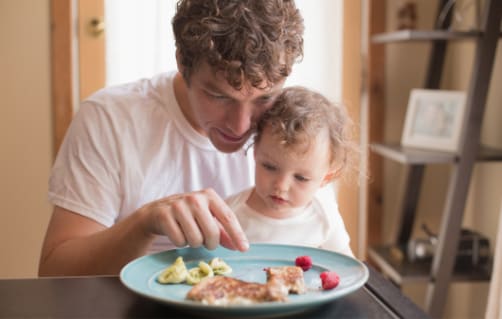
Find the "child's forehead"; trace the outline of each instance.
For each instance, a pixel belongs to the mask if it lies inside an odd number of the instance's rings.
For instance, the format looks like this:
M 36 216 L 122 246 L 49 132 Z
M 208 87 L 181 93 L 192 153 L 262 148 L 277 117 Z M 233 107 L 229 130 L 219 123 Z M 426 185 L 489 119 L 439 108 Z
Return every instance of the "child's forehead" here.
M 314 149 L 318 152 L 326 150 L 327 151 L 329 147 L 327 135 L 320 132 L 314 136 L 303 132 L 294 135 L 294 139 L 286 139 L 282 133 L 269 129 L 264 131 L 261 140 L 268 140 L 269 148 L 276 148 L 279 152 L 284 154 L 284 155 L 296 157 L 305 155 Z

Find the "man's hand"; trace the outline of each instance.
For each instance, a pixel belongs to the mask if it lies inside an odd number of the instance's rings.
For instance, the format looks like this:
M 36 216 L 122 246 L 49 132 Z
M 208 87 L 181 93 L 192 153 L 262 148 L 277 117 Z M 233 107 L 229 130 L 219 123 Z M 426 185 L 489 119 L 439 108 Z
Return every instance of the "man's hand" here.
M 246 251 L 249 247 L 248 241 L 237 219 L 234 214 L 223 200 L 211 189 L 205 189 L 200 191 L 170 196 L 145 205 L 140 210 L 144 211 L 152 217 L 148 219 L 151 225 L 147 225 L 153 233 L 167 236 L 176 246 L 181 247 L 187 245 L 194 247 L 204 246 L 209 249 L 214 249 L 220 244 L 227 248 L 235 250 Z

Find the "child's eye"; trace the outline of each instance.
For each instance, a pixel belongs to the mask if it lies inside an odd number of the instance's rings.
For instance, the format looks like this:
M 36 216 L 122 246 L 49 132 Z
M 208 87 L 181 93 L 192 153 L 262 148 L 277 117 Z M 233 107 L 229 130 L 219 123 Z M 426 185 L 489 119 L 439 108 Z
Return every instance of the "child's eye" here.
M 266 163 L 262 163 L 262 165 L 266 170 L 271 171 L 275 171 L 276 169 L 276 167 L 270 164 Z
M 305 182 L 309 181 L 309 179 L 301 175 L 295 175 L 295 179 L 300 182 Z

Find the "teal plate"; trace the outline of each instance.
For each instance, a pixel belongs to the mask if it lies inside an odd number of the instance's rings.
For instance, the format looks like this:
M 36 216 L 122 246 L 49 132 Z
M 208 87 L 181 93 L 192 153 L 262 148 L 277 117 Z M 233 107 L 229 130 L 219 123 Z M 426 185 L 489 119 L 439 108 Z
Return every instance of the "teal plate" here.
M 226 249 L 221 247 L 214 250 L 209 250 L 202 248 L 186 248 L 167 251 L 144 256 L 130 262 L 121 270 L 120 279 L 127 288 L 140 295 L 194 313 L 209 315 L 268 316 L 280 316 L 305 311 L 351 293 L 363 286 L 367 280 L 369 275 L 367 267 L 361 262 L 348 256 L 325 250 L 299 246 L 268 244 L 252 244 L 249 250 L 243 253 Z M 269 302 L 251 305 L 219 306 L 207 305 L 200 303 L 186 300 L 185 296 L 192 286 L 185 284 L 161 284 L 157 282 L 156 278 L 164 269 L 174 262 L 178 256 L 182 256 L 188 269 L 196 267 L 200 261 L 209 261 L 214 257 L 220 257 L 233 268 L 232 277 L 251 282 L 266 283 L 265 267 L 288 266 L 294 265 L 296 257 L 306 255 L 311 257 L 313 261 L 313 267 L 304 273 L 304 277 L 307 290 L 306 294 L 298 295 L 289 294 L 287 302 Z M 324 271 L 334 271 L 340 276 L 340 283 L 336 288 L 329 290 L 322 290 L 319 274 Z

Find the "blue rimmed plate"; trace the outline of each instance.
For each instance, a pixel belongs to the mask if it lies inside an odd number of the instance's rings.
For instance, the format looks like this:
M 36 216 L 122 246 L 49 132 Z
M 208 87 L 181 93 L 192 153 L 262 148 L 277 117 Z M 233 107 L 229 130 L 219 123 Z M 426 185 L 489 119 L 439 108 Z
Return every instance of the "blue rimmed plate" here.
M 284 315 L 307 310 L 346 295 L 362 287 L 367 280 L 369 275 L 367 267 L 361 262 L 348 256 L 325 250 L 299 246 L 268 244 L 252 244 L 249 250 L 243 253 L 226 249 L 221 247 L 214 250 L 207 250 L 203 248 L 186 248 L 167 251 L 141 257 L 130 262 L 121 270 L 120 279 L 125 286 L 137 294 L 195 313 L 248 316 L 267 316 Z M 185 284 L 159 284 L 156 279 L 163 270 L 175 261 L 178 256 L 182 256 L 188 268 L 196 267 L 201 260 L 208 262 L 214 257 L 219 257 L 225 260 L 233 269 L 231 276 L 245 281 L 265 283 L 266 279 L 264 268 L 279 266 L 289 266 L 294 265 L 296 257 L 306 255 L 311 257 L 313 261 L 313 267 L 304 273 L 304 277 L 307 290 L 307 294 L 297 295 L 288 295 L 288 302 L 270 302 L 252 305 L 220 306 L 205 305 L 197 302 L 186 300 L 185 296 L 192 286 Z M 340 277 L 340 284 L 332 290 L 321 290 L 320 273 L 327 270 L 336 272 Z

